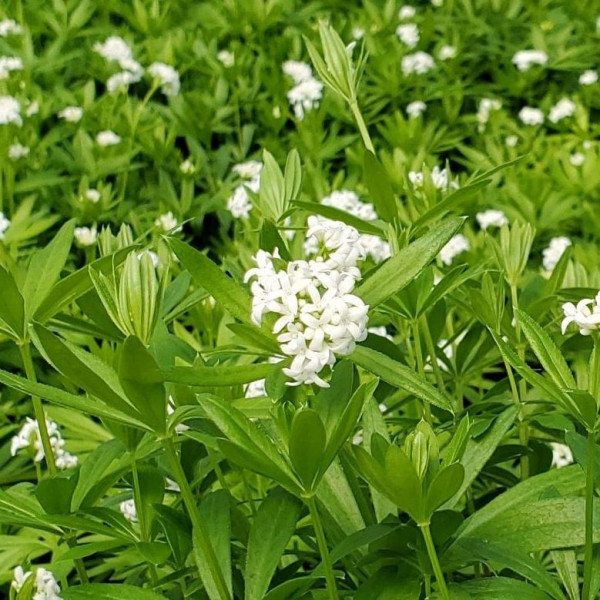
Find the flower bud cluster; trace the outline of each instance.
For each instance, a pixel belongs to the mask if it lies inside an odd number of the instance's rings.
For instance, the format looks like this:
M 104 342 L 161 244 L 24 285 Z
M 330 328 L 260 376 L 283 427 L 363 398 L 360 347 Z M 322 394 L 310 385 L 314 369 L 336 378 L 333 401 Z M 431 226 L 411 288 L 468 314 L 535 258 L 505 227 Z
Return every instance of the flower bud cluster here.
M 589 335 L 594 331 L 600 330 L 600 291 L 595 298 L 582 299 L 576 305 L 570 302 L 563 304 L 562 308 L 565 317 L 561 324 L 562 333 L 564 334 L 569 324 L 574 323 L 579 329 L 581 335 Z
M 60 594 L 61 589 L 52 572 L 40 567 L 36 569 L 35 578 L 35 583 L 33 596 L 34 600 L 61 600 Z M 22 588 L 25 583 L 32 575 L 32 571 L 25 571 L 20 565 L 14 569 L 11 587 L 18 593 Z

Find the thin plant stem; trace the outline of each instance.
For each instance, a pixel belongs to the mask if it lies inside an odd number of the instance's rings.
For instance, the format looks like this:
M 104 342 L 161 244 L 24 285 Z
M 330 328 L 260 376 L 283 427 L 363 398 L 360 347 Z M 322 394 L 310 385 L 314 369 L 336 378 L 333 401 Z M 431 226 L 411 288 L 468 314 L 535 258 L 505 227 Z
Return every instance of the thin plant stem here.
M 41 399 L 33 394 L 32 399 L 34 414 L 38 424 L 43 450 L 48 472 L 52 477 L 56 472 L 55 460 L 46 423 L 45 415 Z M 32 382 L 37 382 L 37 379 L 31 354 L 30 341 L 19 345 L 20 352 L 27 378 Z
M 82 584 L 86 584 L 90 582 L 87 574 L 83 560 L 79 558 L 74 559 L 74 564 L 79 577 Z M 67 544 L 70 548 L 75 548 L 77 545 L 77 537 L 73 534 L 69 534 L 65 536 Z
M 435 577 L 443 600 L 450 600 L 448 589 L 444 577 L 439 561 L 433 540 L 431 535 L 429 523 L 421 524 L 419 526 L 423 535 L 429 558 L 431 562 Z
M 586 481 L 585 506 L 585 539 L 584 562 L 584 574 L 582 594 L 582 600 L 592 600 L 591 592 L 593 558 L 593 535 L 594 531 L 593 527 L 594 507 L 595 473 L 595 433 L 593 430 L 588 432 L 587 458 Z
M 320 516 L 314 498 L 308 496 L 305 501 L 310 513 L 315 533 L 325 575 L 328 593 L 330 600 L 337 600 L 339 599 L 335 577 Z
M 357 102 L 356 99 L 350 101 L 350 107 L 356 122 L 364 144 L 367 150 L 374 154 L 375 152 L 373 144 Z
M 425 317 L 421 317 L 421 328 L 423 332 L 426 348 L 431 360 L 432 367 L 440 392 L 443 392 L 445 387 L 443 378 L 440 367 L 437 361 L 434 343 Z
M 424 366 L 418 321 L 414 321 L 412 324 L 413 336 L 415 344 L 415 351 L 418 373 L 425 378 L 425 373 Z M 428 423 L 432 423 L 431 409 L 428 402 L 423 401 L 423 417 Z
M 230 600 L 231 596 L 219 564 L 213 547 L 209 537 L 205 530 L 197 508 L 195 499 L 180 462 L 172 439 L 169 437 L 163 439 L 163 443 L 175 480 L 180 488 L 182 497 L 193 526 L 195 537 L 205 558 L 213 580 L 220 598 L 223 600 Z

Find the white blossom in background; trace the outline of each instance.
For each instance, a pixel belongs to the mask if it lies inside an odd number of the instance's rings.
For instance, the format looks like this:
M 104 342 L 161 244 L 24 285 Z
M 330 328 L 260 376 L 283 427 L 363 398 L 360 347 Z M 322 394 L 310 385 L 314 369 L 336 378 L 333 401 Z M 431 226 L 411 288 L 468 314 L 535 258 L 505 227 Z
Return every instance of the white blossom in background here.
M 123 71 L 110 76 L 106 82 L 106 89 L 111 95 L 119 91 L 124 91 L 126 92 L 129 85 L 139 82 L 141 79 L 141 74 L 139 73 L 127 71 Z
M 93 188 L 90 188 L 86 190 L 84 194 L 84 198 L 94 204 L 99 202 L 101 198 L 101 194 L 98 190 Z
M 233 193 L 229 198 L 227 202 L 227 208 L 235 219 L 247 219 L 249 216 L 252 209 L 252 204 L 249 193 L 244 185 L 241 185 L 236 187 Z
M 245 394 L 245 398 L 253 398 L 266 396 L 265 379 L 261 379 L 250 383 L 246 387 Z
M 520 120 L 524 124 L 533 126 L 543 124 L 544 120 L 544 114 L 542 110 L 533 107 L 525 106 L 520 110 L 518 115 Z
M 477 120 L 480 125 L 480 131 L 483 130 L 483 127 L 488 121 L 492 110 L 499 110 L 502 105 L 500 101 L 496 99 L 482 98 L 479 103 L 477 114 Z
M 490 209 L 476 214 L 476 219 L 481 229 L 486 230 L 491 226 L 496 227 L 501 227 L 508 224 L 508 220 L 503 211 L 495 209 Z
M 431 0 L 432 7 L 433 6 L 438 8 L 443 6 L 444 2 L 444 0 Z
M 564 119 L 574 115 L 576 107 L 574 102 L 567 98 L 563 98 L 556 103 L 551 109 L 549 115 L 549 119 L 552 123 L 556 123 Z
M 186 159 L 179 165 L 179 169 L 182 174 L 185 175 L 193 175 L 195 172 L 196 168 L 194 164 L 190 159 Z
M 34 600 L 61 600 L 61 589 L 52 572 L 40 567 L 36 569 L 35 578 L 35 585 L 32 598 Z M 11 583 L 11 587 L 17 593 L 21 590 L 26 581 L 33 575 L 31 571 L 26 572 L 20 565 L 13 570 L 13 579 Z
M 110 130 L 105 130 L 98 133 L 96 137 L 96 141 L 99 146 L 103 147 L 107 147 L 119 144 L 121 141 L 121 137 L 114 132 Z
M 76 106 L 67 106 L 58 113 L 58 117 L 68 122 L 74 123 L 80 121 L 83 116 L 83 108 Z
M 572 154 L 571 153 L 569 160 L 571 164 L 572 165 L 577 167 L 582 165 L 585 161 L 585 156 L 583 153 L 577 152 Z
M 241 163 L 236 164 L 232 169 L 232 171 L 242 178 L 245 179 L 251 179 L 251 180 L 259 178 L 264 164 L 260 161 L 252 160 Z
M 590 140 L 584 140 L 582 144 L 583 148 L 586 150 L 588 150 L 592 148 L 593 146 L 593 142 Z
M 12 123 L 21 126 L 23 122 L 20 113 L 21 106 L 18 100 L 11 96 L 0 96 L 0 125 Z
M 334 366 L 337 356 L 349 355 L 354 349 L 356 343 L 365 339 L 367 335 L 368 307 L 360 298 L 352 294 L 356 282 L 361 276 L 356 262 L 364 257 L 364 250 L 359 243 L 359 231 L 340 222 L 325 223 L 309 218 L 308 239 L 313 235 L 320 250 L 317 258 L 309 261 L 297 260 L 281 265 L 278 252 L 270 253 L 260 250 L 255 257 L 256 267 L 246 272 L 245 281 L 252 280 L 252 320 L 259 325 L 266 313 L 280 315 L 273 327 L 283 354 L 292 357 L 292 363 L 282 371 L 293 380 L 288 385 L 313 383 L 321 387 L 328 387 L 328 383 L 319 375 L 324 368 Z
M 15 71 L 19 71 L 23 70 L 23 63 L 21 59 L 17 57 L 1 56 L 0 59 L 0 80 L 8 78 L 11 72 Z
M 133 523 L 138 522 L 137 512 L 134 500 L 131 499 L 123 501 L 119 504 L 119 510 L 127 520 Z
M 419 29 L 418 29 L 417 25 L 413 23 L 407 24 L 402 24 L 398 26 L 396 30 L 396 34 L 400 41 L 409 48 L 414 48 L 418 43 L 420 39 Z
M 385 326 L 375 326 L 367 328 L 367 333 L 371 334 L 386 338 L 390 341 L 394 342 L 393 336 L 389 334 Z
M 233 67 L 235 63 L 235 59 L 234 55 L 231 51 L 227 50 L 222 50 L 217 53 L 217 59 L 227 68 Z
M 561 468 L 573 464 L 573 457 L 572 453 L 570 449 L 567 445 L 560 443 L 551 442 L 550 445 L 552 449 L 552 465 L 557 468 Z
M 170 210 L 168 212 L 161 215 L 155 220 L 154 225 L 162 229 L 166 232 L 178 232 L 182 230 L 182 226 L 178 226 L 178 221 Z
M 1 211 L 0 213 L 0 240 L 3 240 L 5 238 L 5 234 L 11 223 L 11 222 Z
M 439 50 L 438 54 L 438 58 L 442 61 L 453 59 L 457 56 L 457 50 L 454 46 L 448 45 L 443 45 Z
M 287 97 L 297 119 L 302 120 L 306 112 L 317 108 L 322 98 L 323 84 L 317 80 L 312 78 L 301 82 L 296 85 L 287 93 Z
M 34 462 L 41 462 L 45 455 L 37 421 L 28 417 L 17 435 L 12 437 L 10 450 L 11 456 L 15 456 L 20 449 L 31 449 L 35 451 Z M 46 424 L 55 461 L 57 468 L 61 469 L 65 469 L 76 466 L 78 462 L 77 456 L 72 455 L 64 449 L 65 441 L 62 436 L 56 423 L 47 419 Z
M 444 265 L 448 266 L 452 264 L 454 258 L 461 253 L 469 250 L 470 246 L 469 242 L 465 236 L 461 234 L 457 234 L 451 238 L 441 250 L 440 255 L 441 260 Z
M 512 148 L 516 147 L 519 141 L 519 139 L 517 135 L 510 135 L 505 138 L 505 143 L 507 147 Z
M 441 169 L 437 165 L 433 167 L 430 173 L 431 180 L 435 188 L 440 190 L 455 189 L 459 189 L 459 184 L 455 181 L 449 181 L 449 174 L 446 168 Z M 417 171 L 411 171 L 407 174 L 409 179 L 415 189 L 419 189 L 423 186 L 425 179 L 424 173 Z
M 598 72 L 595 70 L 587 70 L 579 76 L 579 83 L 582 85 L 591 85 L 595 84 L 598 80 Z
M 29 117 L 33 116 L 39 113 L 39 104 L 37 101 L 33 101 L 29 103 L 25 112 L 26 116 Z
M 527 50 L 521 50 L 514 54 L 512 61 L 519 71 L 527 71 L 534 65 L 538 65 L 542 66 L 546 64 L 548 60 L 548 56 L 544 51 L 529 49 Z
M 416 14 L 416 8 L 410 5 L 405 5 L 400 8 L 398 15 L 399 20 L 408 20 L 414 18 Z
M 82 227 L 76 227 L 74 231 L 74 235 L 75 239 L 79 245 L 84 246 L 90 246 L 96 243 L 97 239 L 97 231 L 96 227 L 88 227 L 84 226 Z
M 157 268 L 161 265 L 160 260 L 158 255 L 156 252 L 149 250 L 146 250 L 139 252 L 137 256 L 138 260 L 141 260 L 144 255 L 145 255 L 149 256 L 152 262 L 154 268 Z
M 422 51 L 418 51 L 407 55 L 402 58 L 401 65 L 402 72 L 407 76 L 413 74 L 424 74 L 435 68 L 435 61 L 431 55 Z
M 232 195 L 228 200 L 227 207 L 235 218 L 240 218 L 247 219 L 252 209 L 252 204 L 248 190 L 258 193 L 260 186 L 260 176 L 263 166 L 262 162 L 254 160 L 236 164 L 231 171 L 246 181 L 236 187 Z
M 177 96 L 180 90 L 180 80 L 178 72 L 171 66 L 161 62 L 154 62 L 149 66 L 147 70 L 150 75 L 160 83 L 162 93 L 170 97 Z
M 110 36 L 103 43 L 97 42 L 93 45 L 93 50 L 101 56 L 108 62 L 117 62 L 123 69 L 134 70 L 128 68 L 133 66 L 133 51 L 127 42 L 119 36 Z
M 547 248 L 542 251 L 543 259 L 543 266 L 546 271 L 552 271 L 565 251 L 571 244 L 571 240 L 566 237 L 563 236 L 552 238 Z
M 412 119 L 420 117 L 425 111 L 427 107 L 426 103 L 422 101 L 413 101 L 406 106 L 406 111 L 409 117 Z
M 581 335 L 589 335 L 594 331 L 600 330 L 600 291 L 595 298 L 582 299 L 576 305 L 570 302 L 565 303 L 561 306 L 565 317 L 562 321 L 561 326 L 562 333 L 564 334 L 569 324 L 575 323 L 578 328 Z
M 23 33 L 23 30 L 20 24 L 19 24 L 13 19 L 4 19 L 0 21 L 0 37 L 6 37 L 10 35 L 19 35 Z
M 8 153 L 9 158 L 13 160 L 17 160 L 24 157 L 28 156 L 30 152 L 30 148 L 19 143 L 16 143 L 9 146 Z
M 291 60 L 283 62 L 282 69 L 283 73 L 291 77 L 296 84 L 312 79 L 313 79 L 312 69 L 309 64 L 301 61 Z
M 352 29 L 352 36 L 354 40 L 359 40 L 363 38 L 365 33 L 364 29 L 361 27 L 357 26 Z

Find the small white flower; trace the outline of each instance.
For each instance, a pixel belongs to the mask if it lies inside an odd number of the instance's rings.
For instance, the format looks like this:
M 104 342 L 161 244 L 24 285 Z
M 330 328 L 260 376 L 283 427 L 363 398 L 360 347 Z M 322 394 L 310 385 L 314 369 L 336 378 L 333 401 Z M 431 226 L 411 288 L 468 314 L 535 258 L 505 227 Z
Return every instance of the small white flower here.
M 373 327 L 369 327 L 367 330 L 368 333 L 382 337 L 383 337 L 393 342 L 394 341 L 393 336 L 389 334 L 385 326 L 375 326 Z
M 178 95 L 180 88 L 180 80 L 178 72 L 171 66 L 161 62 L 153 62 L 148 68 L 148 73 L 160 83 L 161 89 L 164 95 L 171 97 Z
M 0 80 L 7 79 L 11 72 L 15 71 L 19 71 L 23 70 L 23 63 L 21 59 L 17 57 L 2 56 L 0 59 Z
M 499 110 L 502 105 L 500 101 L 495 99 L 486 98 L 482 98 L 479 103 L 477 115 L 477 119 L 480 125 L 484 125 L 488 122 L 491 110 Z
M 138 521 L 137 512 L 134 499 L 128 499 L 130 500 L 122 501 L 119 505 L 119 510 L 127 520 L 134 523 Z
M 32 573 L 31 571 L 25 572 L 21 566 L 17 566 L 13 572 L 13 579 L 11 583 L 11 587 L 17 592 L 19 592 L 26 581 L 30 577 Z
M 470 246 L 469 242 L 465 236 L 461 234 L 457 234 L 451 238 L 445 246 L 440 250 L 440 257 L 444 265 L 448 266 L 452 264 L 454 258 L 461 253 L 469 250 Z
M 437 165 L 433 167 L 430 173 L 431 180 L 434 187 L 441 190 L 454 189 L 460 188 L 457 182 L 449 180 L 449 174 L 445 168 L 441 169 Z M 425 180 L 423 172 L 410 171 L 408 174 L 409 179 L 415 189 L 420 189 L 423 185 Z
M 83 116 L 83 108 L 76 106 L 67 106 L 58 113 L 58 117 L 68 122 L 72 122 L 74 123 L 80 121 Z
M 240 185 L 235 188 L 234 192 L 227 201 L 227 209 L 231 212 L 233 217 L 240 219 L 247 219 L 252 209 L 252 205 L 248 191 L 244 185 Z
M 39 103 L 36 101 L 32 101 L 28 106 L 25 113 L 27 117 L 30 117 L 35 115 L 39 113 Z
M 121 141 L 121 137 L 114 132 L 110 130 L 105 130 L 98 133 L 96 137 L 96 141 L 99 146 L 103 147 L 107 147 L 119 144 Z
M 232 171 L 242 178 L 245 179 L 255 179 L 259 177 L 261 173 L 263 166 L 263 162 L 252 160 L 241 163 L 236 164 L 232 169 Z
M 551 109 L 549 115 L 549 119 L 552 123 L 556 123 L 568 117 L 573 116 L 575 112 L 576 106 L 574 102 L 567 98 L 563 98 L 556 103 Z
M 401 62 L 401 68 L 405 76 L 413 74 L 424 74 L 435 68 L 435 61 L 431 55 L 422 51 L 418 51 L 414 53 L 404 56 Z
M 74 236 L 77 242 L 82 246 L 90 246 L 96 243 L 97 239 L 97 232 L 96 227 L 88 228 L 90 227 L 77 227 L 74 231 Z
M 21 106 L 18 100 L 11 96 L 0 96 L 0 125 L 12 123 L 21 126 L 23 122 L 20 113 Z
M 409 5 L 405 5 L 400 8 L 398 15 L 399 20 L 408 20 L 414 18 L 416 14 L 416 10 L 413 6 Z
M 438 8 L 443 6 L 444 2 L 444 0 L 431 0 L 432 7 L 433 6 Z
M 5 238 L 5 234 L 11 223 L 11 222 L 1 211 L 0 213 L 0 240 L 3 240 Z
M 398 26 L 396 30 L 396 34 L 402 43 L 411 49 L 415 47 L 418 43 L 420 39 L 419 29 L 418 29 L 417 25 L 413 23 L 403 24 Z
M 10 35 L 18 35 L 22 34 L 23 30 L 21 26 L 13 19 L 4 19 L 0 21 L 0 37 L 6 37 Z
M 125 40 L 117 36 L 111 36 L 102 43 L 96 42 L 93 47 L 93 50 L 104 58 L 107 62 L 118 62 L 122 68 L 128 68 L 124 65 L 132 66 L 133 54 L 132 50 Z
M 317 108 L 322 97 L 323 85 L 321 82 L 313 78 L 297 83 L 287 94 L 288 99 L 294 111 L 296 118 L 300 120 L 304 118 L 306 112 Z
M 579 80 L 580 85 L 591 85 L 595 84 L 598 80 L 598 72 L 595 70 L 588 70 L 580 75 Z
M 552 238 L 547 248 L 543 250 L 543 266 L 546 271 L 552 271 L 565 251 L 571 244 L 571 242 L 569 238 L 562 236 L 558 237 Z
M 86 199 L 94 204 L 99 202 L 101 198 L 101 194 L 98 190 L 93 188 L 90 188 L 85 191 L 84 195 L 85 199 Z
M 414 101 L 406 106 L 406 111 L 409 117 L 413 119 L 421 116 L 425 111 L 427 107 L 426 103 L 422 101 Z
M 266 396 L 265 379 L 261 379 L 250 383 L 246 386 L 245 395 L 246 398 L 253 398 Z
M 582 299 L 576 305 L 570 302 L 564 303 L 562 307 L 564 316 L 561 326 L 561 330 L 564 335 L 567 328 L 570 323 L 575 323 L 579 330 L 581 335 L 589 335 L 594 331 L 600 329 L 600 292 L 594 299 Z
M 505 138 L 505 143 L 507 147 L 512 148 L 516 147 L 519 141 L 519 139 L 517 135 L 510 135 Z
M 585 161 L 585 155 L 582 153 L 579 152 L 571 154 L 569 159 L 571 164 L 574 166 L 582 166 Z
M 184 175 L 192 175 L 194 174 L 196 169 L 194 163 L 189 159 L 185 159 L 179 166 L 180 172 Z
M 225 50 L 220 50 L 217 55 L 217 59 L 227 68 L 233 67 L 235 63 L 235 59 L 234 55 L 231 51 Z
M 516 52 L 512 59 L 513 64 L 521 71 L 527 71 L 534 65 L 538 65 L 542 66 L 546 64 L 548 60 L 548 55 L 543 51 L 530 49 L 532 50 L 523 50 Z
M 508 224 L 508 220 L 503 211 L 494 209 L 489 209 L 483 212 L 477 213 L 476 218 L 481 228 L 481 229 L 485 230 L 491 226 L 496 227 L 501 227 Z
M 298 84 L 313 79 L 313 75 L 311 67 L 306 62 L 291 60 L 283 62 L 282 69 L 283 73 L 292 78 L 295 84 Z
M 543 124 L 544 120 L 544 114 L 542 110 L 533 107 L 525 106 L 519 112 L 519 118 L 525 125 L 529 125 L 533 126 Z
M 30 151 L 29 147 L 23 145 L 19 143 L 15 143 L 10 146 L 8 150 L 8 157 L 15 161 L 21 158 L 25 157 L 29 155 Z
M 171 232 L 175 233 L 182 230 L 182 226 L 178 226 L 178 221 L 170 210 L 168 212 L 159 216 L 155 221 L 155 226 L 156 226 L 162 229 L 166 232 Z
M 448 45 L 443 45 L 439 50 L 438 54 L 438 58 L 443 61 L 449 60 L 455 58 L 457 54 L 457 50 L 454 46 Z
M 109 93 L 113 94 L 118 91 L 127 91 L 128 86 L 132 84 L 140 81 L 141 77 L 139 73 L 128 71 L 122 71 L 111 76 L 106 82 L 106 88 Z
M 363 38 L 365 32 L 363 28 L 357 26 L 352 29 L 352 36 L 354 40 L 359 40 Z
M 573 464 L 573 457 L 572 453 L 570 449 L 567 445 L 559 443 L 551 442 L 550 445 L 552 449 L 552 465 L 557 468 L 561 468 Z

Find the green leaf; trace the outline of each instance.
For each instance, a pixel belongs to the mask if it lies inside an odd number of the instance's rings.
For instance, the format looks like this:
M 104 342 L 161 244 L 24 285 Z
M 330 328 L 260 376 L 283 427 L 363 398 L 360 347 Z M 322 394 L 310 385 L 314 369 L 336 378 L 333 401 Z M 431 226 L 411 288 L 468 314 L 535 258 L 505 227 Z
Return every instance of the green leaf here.
M 24 299 L 18 289 L 15 281 L 11 273 L 0 266 L 0 288 L 2 292 L 0 295 L 0 319 L 6 326 L 15 338 L 24 339 L 26 331 Z
M 449 412 L 454 412 L 449 399 L 413 370 L 394 360 L 365 346 L 357 346 L 353 353 L 349 357 L 354 363 L 390 384 L 406 391 L 417 397 Z
M 326 432 L 318 413 L 312 409 L 302 409 L 295 414 L 292 424 L 289 442 L 289 454 L 291 462 L 306 491 L 310 491 L 316 483 L 315 479 L 322 463 L 326 442 Z
M 364 158 L 364 176 L 365 184 L 369 192 L 369 196 L 375 208 L 378 215 L 387 222 L 391 222 L 398 217 L 398 211 L 391 183 L 387 172 L 377 159 L 374 154 L 369 151 L 365 151 Z
M 77 475 L 72 475 L 68 478 L 61 475 L 45 478 L 38 482 L 36 489 L 36 497 L 47 514 L 70 514 L 71 501 L 75 487 L 77 483 Z
M 538 323 L 526 313 L 520 309 L 516 309 L 515 313 L 523 331 L 533 351 L 546 371 L 557 385 L 562 388 L 575 388 L 576 384 L 572 374 L 561 352 L 550 337 Z
M 462 464 L 455 463 L 441 469 L 436 475 L 429 485 L 426 494 L 426 510 L 428 514 L 432 514 L 438 508 L 454 495 L 460 488 L 464 480 L 465 470 Z
M 93 583 L 77 586 L 71 586 L 62 590 L 60 595 L 63 600 L 123 600 L 124 597 L 128 600 L 161 600 L 163 596 L 152 591 L 138 587 L 121 583 L 115 584 L 108 584 Z
M 208 387 L 231 386 L 249 383 L 266 377 L 281 368 L 281 364 L 259 364 L 228 366 L 222 366 L 162 367 L 161 372 L 165 381 L 193 386 Z
M 524 582 L 514 579 L 496 576 L 492 578 L 483 578 L 459 584 L 450 584 L 449 589 L 452 600 L 548 600 L 549 597 L 542 591 Z M 438 593 L 431 596 L 431 600 L 441 600 L 442 596 Z
M 75 220 L 70 220 L 62 226 L 51 242 L 44 248 L 39 250 L 32 256 L 23 286 L 22 292 L 25 305 L 25 318 L 28 323 L 58 280 L 61 272 L 67 260 L 72 243 L 75 224 Z
M 292 149 L 288 154 L 286 162 L 284 177 L 285 201 L 284 212 L 286 212 L 290 202 L 295 200 L 300 191 L 302 182 L 302 168 L 299 154 L 296 149 Z
M 394 567 L 385 567 L 374 573 L 358 590 L 353 600 L 418 600 L 421 595 L 421 585 L 419 581 L 416 577 L 407 577 L 405 573 L 400 573 L 398 569 Z
M 166 391 L 162 374 L 152 356 L 138 338 L 134 336 L 129 336 L 121 348 L 119 362 L 119 379 L 127 396 L 140 414 L 139 418 L 155 431 L 161 433 L 166 433 Z
M 302 510 L 302 501 L 280 488 L 274 488 L 261 504 L 251 527 L 248 545 L 245 575 L 245 600 L 263 600 L 274 572 L 296 527 L 296 523 Z
M 259 208 L 264 217 L 276 223 L 286 210 L 286 193 L 284 177 L 279 166 L 273 156 L 267 150 L 263 150 L 263 168 L 261 172 L 260 187 L 258 195 L 258 200 Z
M 264 250 L 271 253 L 277 248 L 282 259 L 288 261 L 292 260 L 288 249 L 285 242 L 281 236 L 277 228 L 271 220 L 264 219 L 260 234 L 260 247 Z
M 463 218 L 449 218 L 387 260 L 375 271 L 361 282 L 354 292 L 359 297 L 372 308 L 380 304 L 402 289 L 416 277 L 437 255 L 442 248 L 461 227 L 464 222 Z

